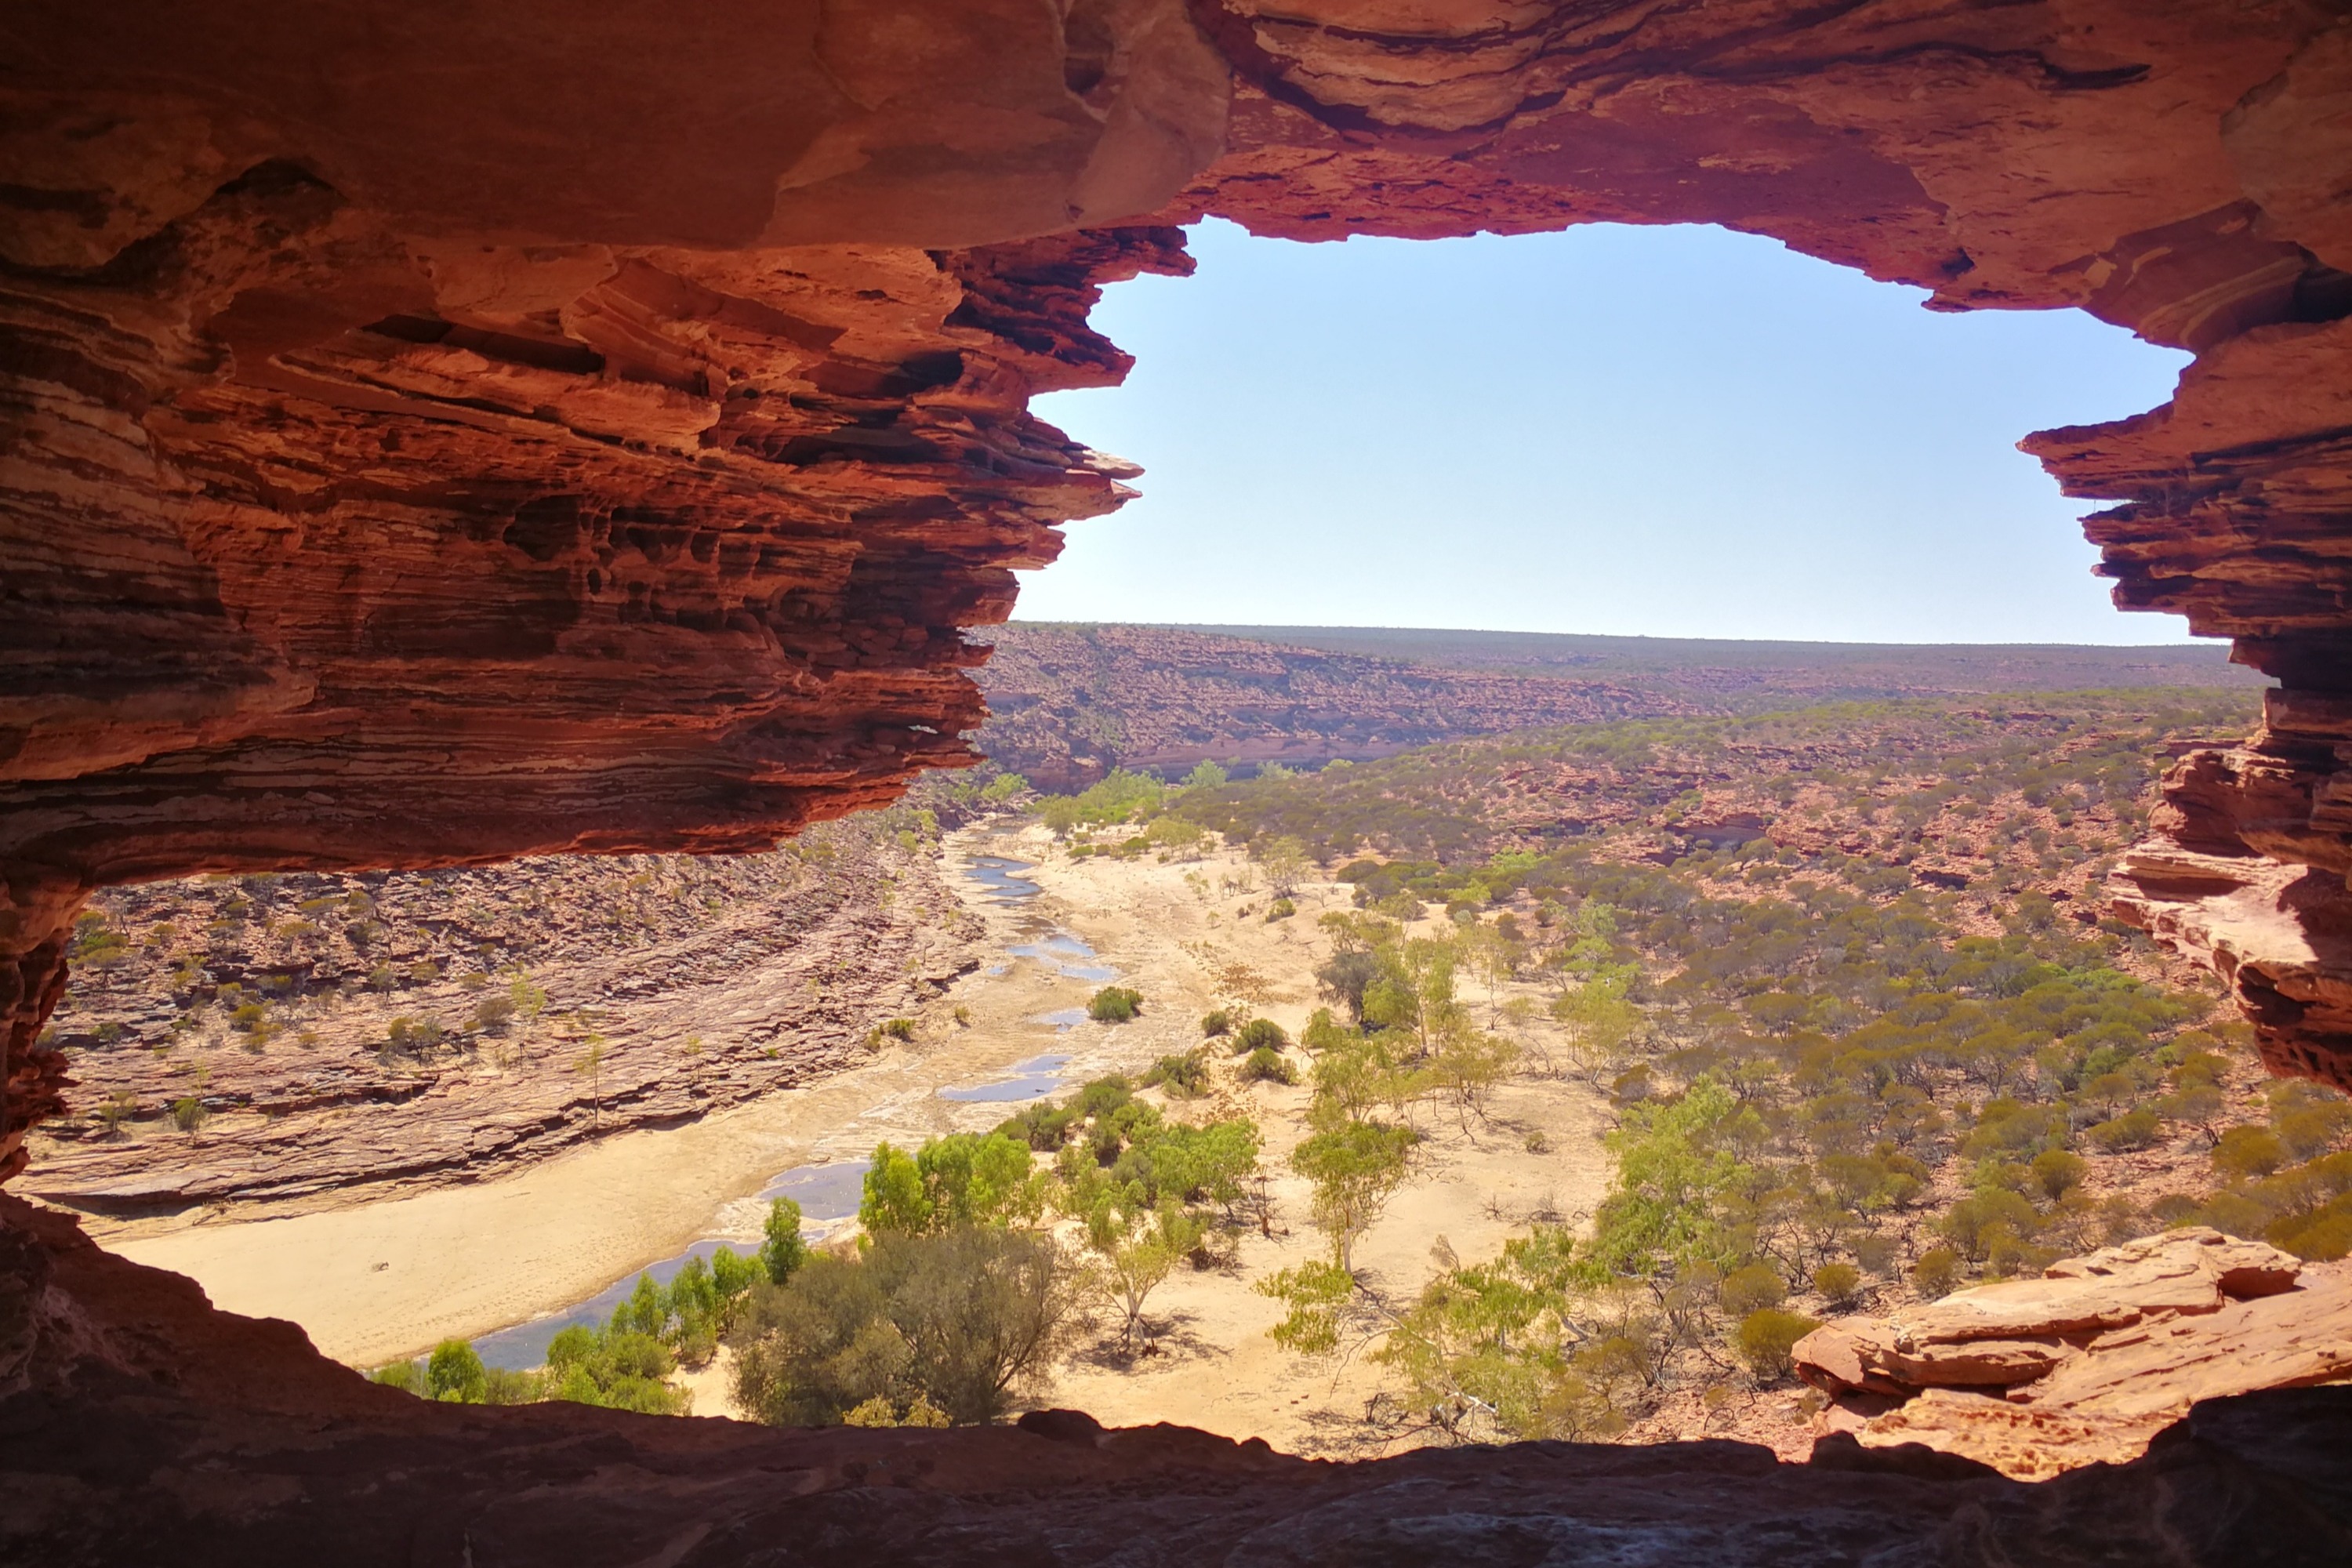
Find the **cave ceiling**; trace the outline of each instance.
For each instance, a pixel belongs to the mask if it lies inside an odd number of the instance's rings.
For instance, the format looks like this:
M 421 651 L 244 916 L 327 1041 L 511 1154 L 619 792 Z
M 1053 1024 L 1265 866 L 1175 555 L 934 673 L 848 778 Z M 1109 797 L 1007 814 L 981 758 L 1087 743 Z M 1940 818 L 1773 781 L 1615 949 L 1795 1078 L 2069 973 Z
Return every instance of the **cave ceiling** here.
M 1723 223 L 1931 293 L 1934 310 L 2076 308 L 2198 356 L 2166 407 L 2026 442 L 2071 494 L 2106 505 L 2085 522 L 2123 606 L 2176 614 L 2279 680 L 2263 731 L 2183 759 L 2150 841 L 2117 873 L 2117 908 L 2228 976 L 2274 1068 L 2352 1084 L 2352 8 L 2332 4 L 1538 3 L 1535 0 L 878 0 L 866 4 L 496 5 L 21 0 L 0 17 L 0 1013 L 9 1025 L 0 1173 L 68 1087 L 37 1032 L 62 988 L 71 914 L 96 884 L 208 871 L 466 864 L 547 850 L 743 849 L 894 795 L 921 769 L 966 763 L 982 710 L 963 630 L 1011 614 L 1016 570 L 1053 560 L 1062 522 L 1115 510 L 1135 471 L 1029 416 L 1036 393 L 1117 383 L 1129 362 L 1086 323 L 1104 283 L 1188 268 L 1180 226 L 1210 214 L 1295 239 L 1549 230 L 1587 221 Z

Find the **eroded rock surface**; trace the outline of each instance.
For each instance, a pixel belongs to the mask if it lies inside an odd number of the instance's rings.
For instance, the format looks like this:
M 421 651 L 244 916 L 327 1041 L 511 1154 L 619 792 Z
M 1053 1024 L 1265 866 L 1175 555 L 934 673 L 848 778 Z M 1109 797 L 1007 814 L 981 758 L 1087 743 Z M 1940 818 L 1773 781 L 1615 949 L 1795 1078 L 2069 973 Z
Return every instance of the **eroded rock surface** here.
M 27 1191 L 88 1211 L 122 1215 L 210 1203 L 299 1200 L 481 1180 L 604 1134 L 677 1122 L 870 1060 L 875 1031 L 979 963 L 978 922 L 961 910 L 929 847 L 908 851 L 887 838 L 887 816 L 819 827 L 784 849 L 749 857 L 536 858 L 499 868 L 357 877 L 320 874 L 157 884 L 101 891 L 81 921 L 79 984 L 52 1027 L 72 1061 L 85 1115 L 56 1119 L 37 1131 Z
M 2128 1562 L 2336 1563 L 2352 1550 L 2352 1497 L 2342 1485 L 2341 1455 L 2352 1437 L 2352 1389 L 2292 1391 L 2200 1405 L 2134 1462 L 2026 1486 L 1974 1463 L 1914 1447 L 1879 1451 L 1832 1437 L 1810 1465 L 1783 1465 L 1760 1447 L 1724 1441 L 1628 1447 L 1542 1444 L 1422 1453 L 1355 1466 L 1308 1461 L 1173 1426 L 1107 1430 L 1076 1411 L 1034 1412 L 1014 1426 L 948 1430 L 770 1430 L 716 1419 L 653 1417 L 569 1405 L 441 1406 L 372 1384 L 314 1354 L 294 1326 L 215 1312 L 190 1281 L 100 1253 L 67 1218 L 0 1197 L 0 1543 L 11 1560 L 61 1564 L 180 1562 L 831 1563 L 1514 1563 L 1556 1561 L 1784 1566 L 1792 1562 L 2082 1564 Z
M 1027 416 L 1031 394 L 1117 380 L 1126 360 L 1084 325 L 1102 280 L 1184 266 L 1171 222 L 1208 211 L 1296 237 L 1544 228 L 1594 219 L 1725 222 L 1933 292 L 1937 309 L 2077 306 L 2201 356 L 2167 408 L 2032 443 L 2073 493 L 2122 501 L 2091 523 L 2125 604 L 2180 613 L 2305 699 L 2352 688 L 2342 546 L 2352 364 L 2346 21 L 2331 6 L 2062 3 L 1971 7 L 1474 3 L 910 0 L 698 18 L 644 4 L 431 15 L 383 4 L 201 17 L 144 0 L 31 0 L 0 19 L 0 408 L 1 648 L 0 1005 L 11 1019 L 0 1163 L 66 1086 L 34 1044 L 74 903 L 94 884 L 213 869 L 448 864 L 558 849 L 741 849 L 893 795 L 916 769 L 958 763 L 980 710 L 960 629 L 1005 615 L 1015 568 L 1052 558 L 1056 523 L 1116 506 L 1124 470 Z M 2282 1066 L 2348 1083 L 2344 909 L 2322 888 L 2158 875 L 2135 896 L 2141 919 L 2233 967 Z M 2274 763 L 2291 773 L 2288 845 L 2242 838 L 2252 859 L 2342 879 L 2335 731 L 2273 724 L 2252 771 L 2208 782 L 2266 821 Z
M 1808 1383 L 1842 1398 L 1824 1424 L 1875 1447 L 1916 1443 L 1984 1462 L 2021 1479 L 2038 1479 L 2087 1464 L 2127 1462 L 2199 1402 L 2267 1390 L 2352 1381 L 2352 1265 L 2307 1265 L 2269 1246 L 2193 1226 L 2053 1264 L 2042 1278 L 1975 1287 L 1884 1319 L 1846 1319 L 1817 1329 L 1795 1346 L 1796 1370 Z

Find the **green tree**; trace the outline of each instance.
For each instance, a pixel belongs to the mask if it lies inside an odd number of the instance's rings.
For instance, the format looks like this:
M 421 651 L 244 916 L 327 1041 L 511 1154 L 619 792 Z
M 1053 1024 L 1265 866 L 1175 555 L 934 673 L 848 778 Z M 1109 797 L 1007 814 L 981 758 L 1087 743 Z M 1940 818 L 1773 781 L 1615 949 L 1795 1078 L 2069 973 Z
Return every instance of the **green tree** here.
M 914 1157 L 886 1142 L 877 1146 L 863 1181 L 863 1194 L 859 1213 L 860 1223 L 869 1237 L 888 1234 L 919 1235 L 932 1228 L 933 1208 L 923 1174 Z
M 785 1283 L 808 1260 L 809 1249 L 802 1234 L 803 1213 L 799 1205 L 793 1199 L 781 1197 L 772 1200 L 764 1224 L 764 1236 L 756 1256 L 769 1280 L 779 1285 Z
M 1265 873 L 1270 889 L 1280 898 L 1293 898 L 1313 869 L 1313 863 L 1304 844 L 1295 837 L 1279 836 L 1261 846 L 1253 843 L 1253 850 Z
M 1410 1153 L 1418 1138 L 1410 1129 L 1353 1120 L 1302 1141 L 1290 1156 L 1293 1168 L 1312 1184 L 1311 1211 L 1316 1224 L 1329 1237 L 1338 1267 L 1352 1272 L 1352 1246 L 1375 1222 L 1407 1174 Z
M 432 1352 L 426 1366 L 425 1384 L 429 1398 L 444 1402 L 478 1404 L 484 1402 L 488 1383 L 486 1368 L 467 1341 L 453 1339 L 442 1342 Z
M 584 1048 L 572 1064 L 573 1072 L 587 1079 L 592 1088 L 592 1126 L 601 1127 L 601 1072 L 607 1057 L 606 1042 L 600 1034 L 591 1032 L 585 1037 Z

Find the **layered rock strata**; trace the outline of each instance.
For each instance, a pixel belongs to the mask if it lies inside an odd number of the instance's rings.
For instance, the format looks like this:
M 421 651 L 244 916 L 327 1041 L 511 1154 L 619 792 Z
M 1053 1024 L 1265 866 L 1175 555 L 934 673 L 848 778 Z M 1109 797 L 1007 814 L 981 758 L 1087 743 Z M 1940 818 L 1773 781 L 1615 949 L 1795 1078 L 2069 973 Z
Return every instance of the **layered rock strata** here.
M 861 822 L 818 829 L 783 850 L 745 857 L 538 857 L 492 869 L 159 883 L 100 892 L 76 941 L 88 958 L 51 1033 L 71 1057 L 84 1113 L 37 1129 L 24 1189 L 49 1201 L 110 1215 L 261 1199 L 281 1205 L 482 1180 L 609 1132 L 678 1122 L 872 1059 L 881 1024 L 909 1014 L 980 961 L 978 920 L 961 911 L 932 854 L 876 842 Z
M 907 0 L 698 18 L 641 4 L 448 14 L 373 4 L 204 17 L 144 0 L 32 0 L 0 18 L 0 404 L 9 433 L 1 470 L 0 1006 L 10 1021 L 0 1160 L 62 1091 L 56 1060 L 33 1048 L 74 902 L 94 884 L 215 868 L 463 863 L 548 849 L 743 848 L 893 794 L 914 769 L 958 762 L 980 713 L 959 628 L 1004 615 L 1014 568 L 1051 558 L 1055 523 L 1114 506 L 1119 470 L 1026 416 L 1033 392 L 1115 381 L 1126 362 L 1083 324 L 1100 281 L 1183 264 L 1164 222 L 1210 211 L 1299 238 L 1544 228 L 1592 220 L 1727 223 L 1929 291 L 1936 309 L 2079 307 L 2200 357 L 2166 409 L 2032 443 L 2071 492 L 2123 501 L 2091 523 L 2124 604 L 2179 613 L 2281 680 L 2290 705 L 2345 692 L 2352 268 L 2352 25 L 2326 5 L 1796 5 L 1209 0 Z M 2136 895 L 2144 919 L 2233 965 L 2280 1065 L 2347 1082 L 2341 908 L 2296 882 L 2157 877 Z M 2331 732 L 2275 727 L 2258 749 L 2311 786 L 2288 861 L 2341 882 Z M 2232 820 L 2264 821 L 2273 761 L 2200 763 Z
M 818 1563 L 1513 1563 L 1596 1561 L 1779 1567 L 1792 1562 L 2083 1564 L 2124 1562 L 2334 1563 L 2352 1551 L 2352 1501 L 2340 1484 L 2341 1455 L 2352 1437 L 2352 1389 L 2298 1390 L 2200 1405 L 2136 1460 L 2026 1486 L 1969 1461 L 1912 1446 L 1885 1451 L 1827 1438 L 1810 1465 L 1779 1464 L 1768 1450 L 1727 1440 L 1629 1447 L 1551 1443 L 1423 1453 L 1354 1466 L 1306 1461 L 1173 1426 L 1108 1430 L 1076 1411 L 1035 1411 L 1013 1426 L 949 1430 L 778 1430 L 563 1405 L 436 1406 L 373 1384 L 317 1356 L 292 1325 L 215 1312 L 190 1281 L 101 1254 L 64 1218 L 0 1196 L 0 1300 L 9 1310 L 0 1351 L 0 1542 L 12 1561 L 89 1564 L 192 1562 Z
M 1853 1433 L 1864 1446 L 1923 1445 L 1984 1462 L 2019 1479 L 2039 1479 L 2087 1464 L 2128 1462 L 2199 1402 L 2271 1389 L 2352 1382 L 2352 1265 L 2307 1265 L 2275 1248 L 2195 1227 L 2148 1237 L 2050 1266 L 2043 1278 L 1975 1287 L 1884 1319 L 1846 1319 L 1815 1330 L 1794 1347 L 1798 1374 L 1842 1401 L 1823 1425 Z

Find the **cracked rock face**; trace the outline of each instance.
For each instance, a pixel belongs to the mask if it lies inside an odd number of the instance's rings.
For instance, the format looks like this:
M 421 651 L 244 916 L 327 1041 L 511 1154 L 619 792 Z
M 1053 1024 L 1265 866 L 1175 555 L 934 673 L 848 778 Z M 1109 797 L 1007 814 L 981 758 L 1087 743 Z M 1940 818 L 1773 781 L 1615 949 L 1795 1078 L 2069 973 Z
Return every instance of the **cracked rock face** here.
M 2331 5 L 2072 0 L 1990 7 L 1367 0 L 904 0 L 677 12 L 640 3 L 447 13 L 376 3 L 195 14 L 142 0 L 26 0 L 0 28 L 0 1014 L 9 1020 L 0 1168 L 66 1087 L 35 1037 L 58 992 L 64 926 L 90 886 L 205 870 L 462 864 L 548 850 L 740 849 L 893 795 L 917 769 L 959 763 L 981 711 L 961 629 L 1009 613 L 1014 568 L 1051 560 L 1059 522 L 1116 507 L 1127 471 L 1029 417 L 1031 394 L 1117 381 L 1127 361 L 1084 323 L 1100 283 L 1186 266 L 1173 224 L 1207 212 L 1298 238 L 1552 228 L 1578 221 L 1724 222 L 1932 292 L 1937 309 L 2079 307 L 2200 357 L 2166 408 L 2030 443 L 2072 493 L 2118 502 L 2088 524 L 2126 605 L 2178 612 L 2283 683 L 2271 724 L 2248 748 L 2186 760 L 2173 791 L 2181 829 L 2126 870 L 2125 910 L 2231 973 L 2276 1066 L 2352 1085 L 2352 973 L 2336 700 L 2352 685 L 2345 522 L 2352 498 L 2352 26 Z

